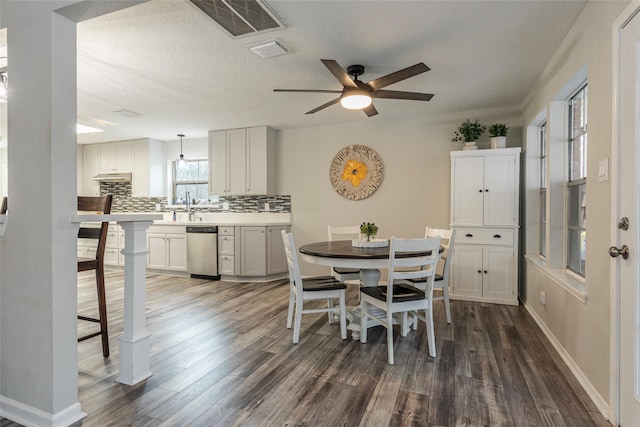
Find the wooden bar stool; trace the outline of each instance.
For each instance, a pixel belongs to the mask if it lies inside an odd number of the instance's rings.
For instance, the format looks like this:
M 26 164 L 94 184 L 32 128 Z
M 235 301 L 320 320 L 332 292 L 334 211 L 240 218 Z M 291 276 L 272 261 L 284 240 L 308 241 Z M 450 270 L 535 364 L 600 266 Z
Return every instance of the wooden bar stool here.
M 96 318 L 78 315 L 78 319 L 100 324 L 100 330 L 77 338 L 79 342 L 100 335 L 102 336 L 102 342 L 103 356 L 108 357 L 110 353 L 107 320 L 106 297 L 104 275 L 104 255 L 106 243 L 108 226 L 108 222 L 102 222 L 100 228 L 82 227 L 79 228 L 78 238 L 97 240 L 96 256 L 91 258 L 86 258 L 78 257 L 77 272 L 95 270 L 96 272 L 96 279 L 98 303 L 98 317 Z M 108 195 L 98 197 L 78 196 L 78 211 L 89 211 L 98 213 L 109 214 L 111 210 L 112 200 L 112 195 Z

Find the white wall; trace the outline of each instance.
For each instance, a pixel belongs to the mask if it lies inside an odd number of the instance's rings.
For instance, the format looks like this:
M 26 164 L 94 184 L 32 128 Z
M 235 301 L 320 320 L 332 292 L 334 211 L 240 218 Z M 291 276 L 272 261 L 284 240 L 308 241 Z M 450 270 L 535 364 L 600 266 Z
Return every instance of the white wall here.
M 612 24 L 629 2 L 590 2 L 585 9 L 557 51 L 529 96 L 523 108 L 523 125 L 529 125 L 540 112 L 549 107 L 550 102 L 581 67 L 587 64 L 589 92 L 588 108 L 589 144 L 587 167 L 588 172 L 587 185 L 588 190 L 587 253 L 586 286 L 588 297 L 586 304 L 580 301 L 539 271 L 529 265 L 525 267 L 525 293 L 522 297 L 556 340 L 586 381 L 587 390 L 602 410 L 608 410 L 610 387 L 609 365 L 610 339 L 610 286 L 609 282 L 610 260 L 606 253 L 610 241 L 609 230 L 612 219 L 610 210 L 611 194 L 610 182 L 598 182 L 596 173 L 599 160 L 609 158 L 611 152 L 612 118 Z M 540 291 L 547 291 L 547 303 L 546 310 L 538 301 Z M 536 217 L 536 212 L 529 208 L 526 215 Z
M 188 159 L 204 159 L 208 158 L 208 138 L 183 138 L 183 144 L 182 142 L 184 158 Z M 172 161 L 178 159 L 180 152 L 180 140 L 179 139 L 164 142 L 164 153 L 166 161 Z
M 312 241 L 327 240 L 327 225 L 360 225 L 363 221 L 374 222 L 379 226 L 379 237 L 422 237 L 426 225 L 447 229 L 449 225 L 450 151 L 461 149 L 462 144 L 450 142 L 454 131 L 467 116 L 488 125 L 498 120 L 517 127 L 508 139 L 510 146 L 520 146 L 519 116 L 501 114 L 490 112 L 459 113 L 435 120 L 420 116 L 407 117 L 400 119 L 385 119 L 384 112 L 373 118 L 365 118 L 355 123 L 309 128 L 279 130 L 278 193 L 291 196 L 292 212 L 292 229 L 298 246 Z M 334 191 L 329 180 L 329 166 L 336 152 L 351 144 L 367 145 L 379 153 L 384 167 L 384 177 L 378 190 L 367 199 L 356 201 L 346 199 Z M 327 268 L 302 264 L 303 274 L 325 274 Z M 488 137 L 485 133 L 482 146 L 488 146 Z

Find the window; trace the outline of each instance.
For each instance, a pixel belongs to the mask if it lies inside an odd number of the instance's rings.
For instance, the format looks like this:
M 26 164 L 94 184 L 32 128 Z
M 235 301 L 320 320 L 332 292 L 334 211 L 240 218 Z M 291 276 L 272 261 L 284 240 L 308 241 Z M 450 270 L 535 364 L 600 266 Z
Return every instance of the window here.
M 569 168 L 567 188 L 568 207 L 567 230 L 567 269 L 583 277 L 585 273 L 586 259 L 586 194 L 587 158 L 587 86 L 583 85 L 569 100 L 569 119 L 568 150 Z
M 173 196 L 174 204 L 186 199 L 188 192 L 191 199 L 200 202 L 209 200 L 208 181 L 208 160 L 187 160 L 185 167 L 179 167 L 176 161 L 173 165 Z
M 539 160 L 539 173 L 540 177 L 539 188 L 539 216 L 540 222 L 539 226 L 540 230 L 539 241 L 539 252 L 541 256 L 546 257 L 546 242 L 547 220 L 546 215 L 547 173 L 547 124 L 545 121 L 539 128 L 539 151 L 540 155 Z

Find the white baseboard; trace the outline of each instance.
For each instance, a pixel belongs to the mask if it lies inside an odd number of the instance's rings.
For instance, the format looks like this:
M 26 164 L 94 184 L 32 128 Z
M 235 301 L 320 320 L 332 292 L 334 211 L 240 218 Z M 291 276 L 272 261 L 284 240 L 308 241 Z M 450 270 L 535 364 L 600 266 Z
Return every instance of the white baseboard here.
M 87 416 L 81 409 L 81 404 L 77 402 L 62 410 L 52 414 L 24 404 L 0 395 L 0 416 L 21 424 L 28 426 L 63 427 L 67 427 Z
M 535 321 L 573 374 L 605 419 L 610 420 L 610 409 L 609 405 L 603 397 L 598 392 L 568 353 L 547 326 L 530 305 L 523 301 L 524 307 Z

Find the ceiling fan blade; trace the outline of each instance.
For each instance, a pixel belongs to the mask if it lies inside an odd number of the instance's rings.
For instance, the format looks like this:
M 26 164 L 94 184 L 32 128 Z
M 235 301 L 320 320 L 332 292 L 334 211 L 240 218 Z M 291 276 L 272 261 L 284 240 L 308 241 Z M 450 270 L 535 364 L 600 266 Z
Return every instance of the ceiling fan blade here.
M 369 117 L 371 117 L 378 114 L 378 112 L 372 103 L 369 106 L 362 109 L 363 112 Z
M 306 113 L 304 114 L 312 114 L 326 108 L 339 102 L 340 100 L 339 96 L 338 98 L 337 98 L 326 103 L 314 109 L 309 111 Z
M 321 59 L 322 62 L 336 78 L 343 86 L 348 87 L 358 87 L 347 73 L 335 60 Z
M 434 94 L 421 93 L 400 91 L 379 90 L 372 93 L 373 98 L 399 99 L 406 100 L 429 101 L 433 98 Z
M 275 89 L 272 91 L 277 92 L 299 92 L 320 93 L 342 93 L 342 91 L 340 90 L 323 90 L 303 89 Z
M 381 77 L 377 79 L 371 81 L 367 83 L 373 90 L 377 90 L 392 84 L 425 72 L 431 69 L 423 63 L 419 63 L 417 64 L 395 72 Z

